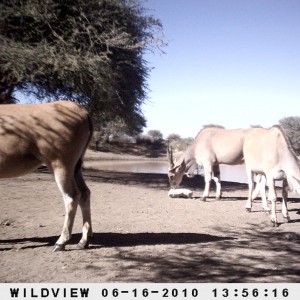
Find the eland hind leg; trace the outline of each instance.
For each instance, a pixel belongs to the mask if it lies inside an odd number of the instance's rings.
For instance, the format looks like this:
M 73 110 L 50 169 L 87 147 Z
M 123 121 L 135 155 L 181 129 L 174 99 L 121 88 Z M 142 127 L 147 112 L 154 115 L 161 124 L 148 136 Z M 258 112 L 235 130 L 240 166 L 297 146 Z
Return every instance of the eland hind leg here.
M 253 176 L 253 172 L 249 169 L 247 169 L 248 185 L 248 197 L 246 205 L 246 210 L 247 212 L 251 212 L 252 208 L 253 196 L 254 183 Z
M 82 237 L 78 245 L 78 248 L 82 249 L 87 248 L 89 244 L 89 240 L 93 235 L 91 218 L 90 197 L 91 192 L 90 191 L 85 182 L 82 174 L 81 163 L 80 161 L 80 165 L 76 171 L 75 176 L 76 182 L 79 189 L 81 193 L 81 196 L 79 200 L 79 205 L 81 209 L 83 221 L 83 230 Z
M 282 212 L 284 220 L 286 223 L 290 222 L 290 218 L 287 207 L 288 191 L 288 183 L 286 179 L 284 177 L 282 185 Z
M 253 202 L 255 198 L 257 198 L 259 193 L 261 194 L 262 206 L 264 210 L 267 214 L 271 214 L 271 210 L 268 205 L 266 194 L 266 179 L 265 175 L 261 174 L 256 174 L 256 185 L 254 190 L 252 194 L 252 200 Z
M 52 164 L 53 173 L 58 187 L 63 197 L 65 206 L 65 218 L 63 227 L 62 232 L 52 252 L 61 251 L 65 250 L 65 246 L 70 239 L 77 209 L 78 204 L 81 197 L 81 194 L 77 185 L 74 174 L 74 168 L 68 168 L 62 165 L 54 166 Z
M 267 199 L 266 194 L 266 182 L 267 184 L 266 176 L 262 175 L 258 174 L 260 175 L 257 175 L 257 184 L 259 188 L 259 191 L 261 195 L 262 202 L 262 206 L 264 210 L 267 214 L 269 214 L 271 213 L 271 209 L 269 208 Z M 253 198 L 254 200 L 254 197 Z

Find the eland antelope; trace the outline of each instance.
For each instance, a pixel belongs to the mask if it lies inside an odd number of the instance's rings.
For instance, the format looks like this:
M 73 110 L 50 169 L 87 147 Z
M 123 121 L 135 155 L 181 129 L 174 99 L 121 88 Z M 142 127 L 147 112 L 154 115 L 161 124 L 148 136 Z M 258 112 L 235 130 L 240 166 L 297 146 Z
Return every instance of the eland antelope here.
M 286 134 L 280 126 L 276 125 L 268 129 L 260 128 L 253 129 L 246 137 L 243 150 L 249 184 L 249 194 L 246 208 L 251 209 L 253 197 L 252 195 L 253 185 L 253 173 L 259 173 L 265 175 L 269 189 L 268 199 L 272 202 L 272 206 L 271 221 L 274 226 L 278 226 L 276 212 L 276 202 L 277 198 L 274 180 L 283 180 L 282 195 L 282 213 L 285 221 L 289 223 L 290 219 L 287 208 L 287 191 L 288 187 L 292 190 L 300 194 L 300 166 L 299 161 Z
M 210 126 L 204 128 L 199 132 L 191 145 L 187 148 L 178 162 L 174 163 L 172 156 L 171 154 L 169 157 L 170 166 L 168 174 L 171 187 L 178 187 L 182 180 L 184 173 L 191 174 L 190 168 L 194 169 L 196 164 L 203 166 L 205 182 L 205 188 L 202 197 L 203 202 L 209 195 L 210 187 L 210 183 L 213 178 L 216 184 L 216 198 L 220 200 L 221 196 L 220 171 L 219 164 L 237 165 L 243 163 L 243 147 L 244 139 L 249 130 L 250 129 L 225 129 L 224 127 L 216 126 Z
M 91 120 L 86 110 L 82 107 L 70 101 L 59 101 L 45 104 L 18 104 L 0 105 L 0 178 L 8 178 L 21 176 L 35 169 L 44 163 L 53 174 L 58 187 L 63 196 L 66 213 L 62 232 L 52 252 L 64 250 L 66 244 L 70 239 L 77 207 L 79 205 L 82 211 L 83 225 L 82 237 L 78 245 L 82 249 L 88 246 L 89 239 L 92 235 L 92 231 L 90 205 L 90 191 L 85 182 L 82 175 L 82 169 L 83 157 L 92 136 L 93 128 Z
M 187 147 L 187 148 L 179 160 L 175 162 L 173 158 L 172 149 L 168 149 L 169 165 L 168 177 L 170 182 L 171 188 L 177 188 L 181 183 L 183 175 L 185 174 L 189 177 L 191 177 L 198 164 L 204 167 L 205 188 L 202 197 L 203 202 L 209 195 L 210 187 L 210 183 L 213 178 L 216 184 L 216 199 L 220 199 L 221 197 L 220 171 L 219 164 L 236 165 L 244 163 L 243 152 L 243 148 L 245 137 L 254 129 L 225 129 L 224 127 L 216 126 L 210 126 L 202 129 L 198 134 L 191 145 Z M 257 195 L 259 191 L 261 191 L 262 197 L 262 205 L 266 212 L 270 211 L 265 196 L 264 198 L 265 185 L 257 184 L 257 189 L 252 193 Z M 261 179 L 261 175 L 257 175 L 257 182 L 259 183 Z

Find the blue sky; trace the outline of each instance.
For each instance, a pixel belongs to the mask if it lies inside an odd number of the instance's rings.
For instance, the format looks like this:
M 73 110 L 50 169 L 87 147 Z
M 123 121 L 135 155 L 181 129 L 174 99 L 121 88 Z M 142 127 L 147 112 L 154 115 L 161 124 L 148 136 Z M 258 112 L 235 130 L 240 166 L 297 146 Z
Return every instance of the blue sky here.
M 147 54 L 145 58 L 154 69 L 151 71 L 148 83 L 150 89 L 149 100 L 142 108 L 147 121 L 145 132 L 151 129 L 159 129 L 166 136 L 171 133 L 177 133 L 184 137 L 194 137 L 204 124 L 218 124 L 230 128 L 242 128 L 254 125 L 271 126 L 286 116 L 300 116 L 300 0 L 149 0 L 143 5 L 150 9 L 151 14 L 162 21 L 165 38 L 169 44 L 164 50 L 166 54 Z

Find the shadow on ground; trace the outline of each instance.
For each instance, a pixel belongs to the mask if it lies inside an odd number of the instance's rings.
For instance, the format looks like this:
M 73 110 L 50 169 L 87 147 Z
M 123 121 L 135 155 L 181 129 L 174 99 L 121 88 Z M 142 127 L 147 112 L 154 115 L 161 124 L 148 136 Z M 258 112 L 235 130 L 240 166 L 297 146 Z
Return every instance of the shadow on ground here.
M 89 169 L 85 169 L 84 172 L 85 177 L 95 182 L 101 182 L 117 184 L 124 184 L 129 185 L 142 186 L 148 188 L 156 188 L 160 189 L 169 190 L 170 188 L 169 182 L 167 174 L 145 173 L 118 172 L 114 171 L 108 171 Z M 184 176 L 182 181 L 179 187 L 192 189 L 197 190 L 204 190 L 204 179 L 201 175 L 197 175 L 191 178 Z M 222 181 L 222 187 L 223 191 L 233 191 L 238 189 L 247 190 L 247 184 L 238 183 Z M 211 190 L 215 190 L 215 185 L 213 181 L 211 184 Z
M 94 278 L 102 278 L 108 274 L 114 274 L 115 281 L 130 282 L 300 282 L 300 235 L 292 232 L 282 232 L 259 225 L 248 224 L 248 228 L 214 228 L 218 235 L 189 233 L 138 233 L 132 234 L 110 233 L 96 233 L 87 254 L 91 263 L 86 263 L 84 259 L 76 262 L 77 268 L 95 276 Z M 0 240 L 0 245 L 6 246 L 6 250 L 16 243 L 20 244 L 19 251 L 28 248 L 37 248 L 51 245 L 57 238 L 52 236 L 45 238 L 32 237 L 19 239 Z M 67 251 L 65 255 L 76 255 L 78 251 Z M 73 240 L 79 241 L 79 234 L 75 234 Z M 157 245 L 165 245 L 164 249 L 154 247 Z M 115 251 L 104 251 L 107 247 Z M 72 250 L 73 245 L 67 246 Z
M 119 280 L 129 282 L 161 282 L 300 282 L 300 264 L 299 260 L 300 250 L 300 238 L 298 234 L 269 231 L 254 225 L 252 230 L 226 230 L 227 238 L 218 238 L 203 242 L 201 237 L 200 243 L 174 244 L 168 247 L 166 251 L 156 253 L 154 247 L 151 253 L 140 248 L 130 247 L 118 248 L 117 252 L 104 258 L 114 261 L 123 262 L 123 266 L 117 271 Z M 106 272 L 103 268 L 94 264 L 86 267 L 96 273 Z M 137 274 L 136 270 L 145 270 L 142 276 Z M 216 228 L 222 234 L 226 233 L 224 228 Z
M 90 247 L 91 249 L 107 247 L 127 247 L 151 245 L 153 246 L 158 245 L 174 245 L 193 244 L 197 244 L 220 241 L 221 240 L 229 240 L 233 238 L 228 237 L 216 236 L 207 234 L 187 233 L 149 233 L 94 233 Z M 12 245 L 19 244 L 19 249 L 41 247 L 54 245 L 58 237 L 56 236 L 51 236 L 49 237 L 34 237 L 0 240 L 0 245 Z M 70 244 L 75 244 L 80 240 L 81 234 L 73 234 Z M 27 243 L 34 243 L 30 246 L 25 244 Z

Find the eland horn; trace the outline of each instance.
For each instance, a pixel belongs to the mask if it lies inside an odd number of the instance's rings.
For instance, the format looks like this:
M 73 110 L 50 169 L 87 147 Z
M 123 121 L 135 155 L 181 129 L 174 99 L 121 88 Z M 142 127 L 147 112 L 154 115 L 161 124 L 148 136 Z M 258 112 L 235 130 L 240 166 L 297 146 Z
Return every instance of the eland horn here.
M 174 166 L 173 153 L 173 152 L 172 148 L 168 146 L 167 151 L 170 167 L 171 170 Z

